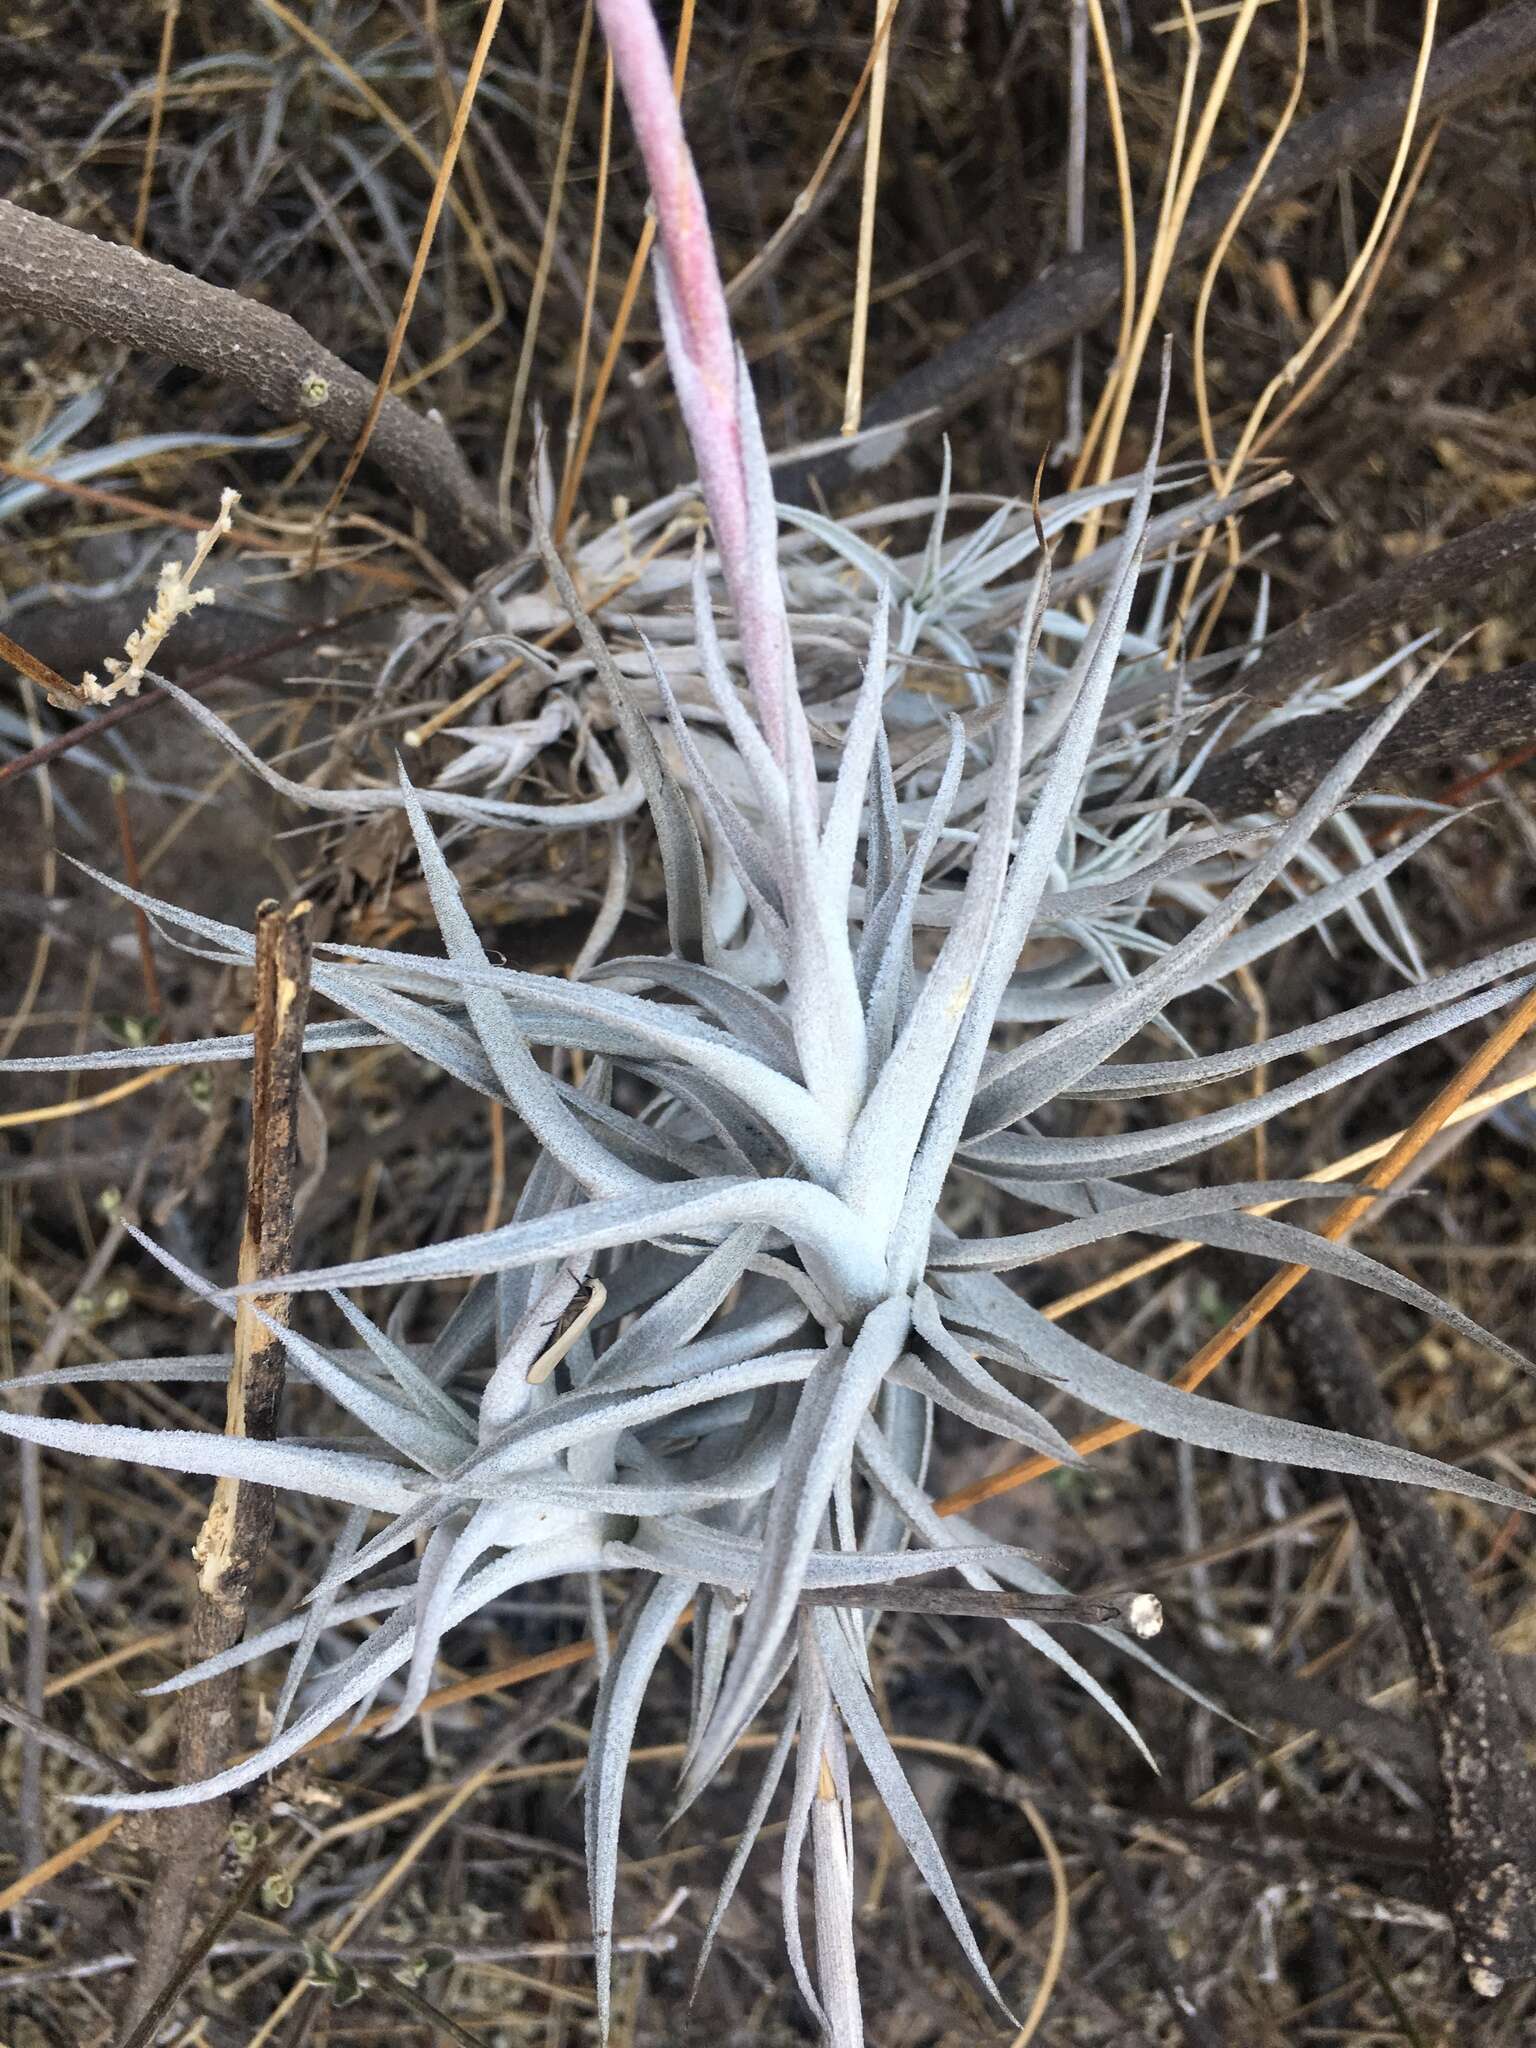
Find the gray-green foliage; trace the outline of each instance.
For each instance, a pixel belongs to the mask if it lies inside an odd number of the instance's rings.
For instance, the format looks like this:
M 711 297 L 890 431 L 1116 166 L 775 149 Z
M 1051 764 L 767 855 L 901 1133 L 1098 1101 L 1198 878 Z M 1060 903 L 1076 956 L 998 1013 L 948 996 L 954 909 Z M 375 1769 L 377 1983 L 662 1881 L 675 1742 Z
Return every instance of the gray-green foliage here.
M 648 1674 L 691 1600 L 699 1671 L 680 1804 L 691 1802 L 777 1691 L 793 1724 L 846 1729 L 978 1968 L 957 1898 L 863 1688 L 863 1629 L 847 1611 L 800 1608 L 800 1590 L 957 1568 L 971 1585 L 1052 1589 L 1034 1564 L 933 1510 L 923 1483 L 934 1411 L 1060 1459 L 1073 1453 L 1030 1398 L 1041 1386 L 1167 1437 L 1230 1453 L 1452 1489 L 1511 1507 L 1521 1496 L 1433 1460 L 1173 1390 L 1051 1324 L 999 1275 L 1133 1229 L 1326 1265 L 1512 1353 L 1449 1306 L 1360 1253 L 1246 1210 L 1313 1192 L 1301 1183 L 1155 1191 L 1133 1177 L 1197 1155 L 1292 1103 L 1498 1007 L 1529 985 L 1529 945 L 1232 1055 L 1135 1063 L 1114 1056 L 1207 980 L 1263 893 L 1328 820 L 1413 693 L 1400 694 L 1292 821 L 1232 876 L 1186 935 L 1087 1004 L 1025 1034 L 1000 1028 L 1027 945 L 1049 915 L 1053 862 L 1088 774 L 1145 540 L 1151 470 L 1134 498 L 1112 588 L 1069 680 L 1069 707 L 1031 713 L 1027 631 L 977 783 L 968 859 L 935 881 L 969 752 L 962 737 L 898 800 L 881 715 L 896 665 L 880 617 L 843 747 L 819 754 L 802 722 L 798 775 L 741 732 L 755 815 L 693 763 L 692 792 L 710 827 L 702 844 L 688 799 L 586 622 L 666 852 L 673 954 L 605 962 L 584 984 L 516 972 L 486 957 L 416 791 L 399 785 L 445 942 L 442 959 L 323 947 L 314 986 L 343 1016 L 309 1029 L 316 1056 L 382 1041 L 405 1045 L 521 1118 L 539 1150 L 514 1221 L 502 1229 L 291 1277 L 289 1291 L 323 1290 L 344 1307 L 357 1350 L 280 1330 L 293 1373 L 325 1390 L 375 1449 L 233 1440 L 0 1413 L 0 1430 L 38 1443 L 186 1471 L 254 1478 L 352 1506 L 333 1564 L 304 1611 L 219 1660 L 220 1668 L 297 1646 L 277 1728 L 263 1751 L 205 1784 L 104 1799 L 109 1805 L 168 1806 L 248 1784 L 388 1684 L 398 1726 L 421 1704 L 444 1636 L 509 1589 L 576 1573 L 616 1573 L 637 1587 L 599 1693 L 588 1798 L 588 1842 L 600 1943 L 612 1909 L 622 1777 Z M 341 1291 L 462 1276 L 475 1285 L 436 1343 L 406 1348 Z M 1166 1094 L 1354 1037 L 1361 1046 L 1233 1108 L 1161 1120 Z M 959 1238 L 940 1217 L 956 1177 L 1021 1197 L 1064 1221 L 1007 1238 Z M 1066 1096 L 1132 1098 L 1143 1114 L 1111 1139 L 1044 1134 L 1036 1114 Z M 528 1377 L 573 1289 L 600 1276 L 609 1302 L 547 1383 Z M 252 941 L 237 929 L 119 890 L 213 959 L 249 961 Z M 1377 881 L 1377 863 L 1279 913 L 1286 939 Z M 1047 1627 L 1022 1617 L 1013 1626 L 1123 1724 L 1123 1713 Z M 85 1056 L 95 1066 L 244 1056 L 245 1040 Z M 380 1625 L 313 1684 L 304 1675 L 323 1634 L 370 1613 Z M 797 1825 L 835 1862 L 810 1767 L 796 1778 Z M 222 1363 L 207 1357 L 122 1367 L 124 1377 L 214 1377 Z M 536 1050 L 581 1047 L 591 1060 L 580 1087 L 553 1077 Z M 716 911 L 723 867 L 751 909 L 727 931 Z M 368 1583 L 427 1539 L 411 1583 Z M 912 912 L 927 897 L 937 938 L 925 945 Z M 674 738 L 689 761 L 689 720 L 673 702 Z M 230 1309 L 233 1300 L 177 1267 L 181 1279 Z M 786 724 L 800 700 L 785 676 Z
M 1506 1004 L 1530 985 L 1536 945 L 1520 946 L 1259 1046 L 1204 1058 L 1118 1059 L 1150 1030 L 1174 1044 L 1180 1001 L 1343 911 L 1385 948 L 1395 939 L 1367 917 L 1401 854 L 1335 866 L 1318 840 L 1416 691 L 1404 688 L 1292 819 L 1248 839 L 1175 824 L 1169 808 L 1086 811 L 1109 766 L 1156 798 L 1178 792 L 1186 728 L 1132 741 L 1114 704 L 1152 521 L 1157 451 L 1135 486 L 1087 628 L 1052 608 L 1049 561 L 1006 520 L 946 552 L 942 502 L 924 562 L 902 578 L 847 531 L 795 515 L 875 585 L 863 671 L 827 738 L 803 707 L 769 471 L 744 366 L 706 390 L 666 271 L 663 318 L 722 547 L 739 642 L 721 648 L 711 576 L 695 567 L 687 631 L 705 691 L 681 702 L 662 647 L 644 643 L 641 675 L 617 662 L 533 506 L 549 582 L 611 704 L 628 772 L 592 816 L 610 824 L 643 800 L 664 857 L 670 952 L 604 961 L 576 980 L 519 973 L 487 957 L 433 823 L 540 823 L 534 809 L 398 784 L 443 940 L 442 958 L 322 946 L 313 986 L 340 1018 L 310 1026 L 312 1054 L 398 1044 L 513 1113 L 536 1156 L 507 1226 L 288 1277 L 281 1288 L 339 1304 L 356 1348 L 277 1328 L 292 1370 L 335 1402 L 367 1447 L 91 1425 L 0 1409 L 0 1433 L 61 1449 L 267 1483 L 351 1508 L 306 1608 L 161 1691 L 292 1648 L 274 1732 L 258 1753 L 203 1783 L 99 1798 L 119 1809 L 174 1806 L 246 1786 L 383 1692 L 399 1728 L 420 1708 L 446 1637 L 510 1590 L 574 1575 L 613 1576 L 632 1588 L 595 1707 L 585 1814 L 599 1985 L 605 2013 L 623 1782 L 651 1671 L 691 1602 L 695 1689 L 678 1808 L 709 1786 L 744 1731 L 771 1706 L 782 1730 L 726 1878 L 724 1904 L 786 1774 L 785 1929 L 796 1978 L 834 2040 L 854 2040 L 847 1736 L 978 1974 L 987 1974 L 940 1852 L 869 1697 L 866 1655 L 882 1583 L 952 1568 L 973 1588 L 1060 1592 L 1034 1560 L 935 1510 L 926 1479 L 935 1414 L 1070 1463 L 1072 1448 L 1036 1404 L 1042 1391 L 1207 1450 L 1450 1490 L 1519 1510 L 1526 1496 L 1433 1459 L 1173 1389 L 1050 1322 L 1005 1275 L 1131 1229 L 1321 1265 L 1432 1314 L 1510 1358 L 1510 1347 L 1365 1255 L 1249 1210 L 1312 1189 L 1142 1184 L 1324 1089 Z M 1033 567 L 1002 688 L 978 688 L 980 717 L 914 757 L 907 680 L 927 598 L 964 665 L 966 605 L 1026 559 Z M 348 1291 L 468 1277 L 473 1284 L 434 1341 L 410 1345 L 365 1314 Z M 1359 1048 L 1195 1119 L 1162 1111 L 1167 1094 L 1305 1057 L 1354 1036 Z M 1006 1238 L 960 1235 L 951 1198 L 979 1187 L 1062 1219 Z M 119 888 L 180 942 L 216 961 L 249 962 L 247 933 Z M 1139 1743 L 1123 1710 L 1042 1618 L 1005 1622 Z M 109 1066 L 247 1057 L 248 1040 L 233 1038 L 26 1066 Z M 562 1313 L 595 1280 L 605 1303 L 548 1378 L 539 1369 Z M 1063 1104 L 1112 1096 L 1138 1105 L 1114 1136 L 1078 1135 Z M 817 1975 L 804 1959 L 794 1878 L 808 1839 L 817 1878 Z M 1183 936 L 1153 940 L 1141 922 L 1153 889 L 1185 911 Z M 217 1376 L 218 1358 L 126 1366 L 128 1378 Z M 807 1588 L 870 1588 L 868 1610 L 805 1605 Z M 1042 934 L 1077 941 L 1063 972 L 1031 964 Z M 1316 887 L 1277 910 L 1264 900 L 1310 863 Z M 158 1252 L 186 1284 L 232 1313 L 235 1299 Z M 705 404 L 728 403 L 730 421 L 705 462 Z M 575 1049 L 588 1057 L 579 1085 L 539 1055 Z M 1146 1661 L 1128 1634 L 1098 1625 L 1103 1640 Z M 340 792 L 330 808 L 366 809 L 378 794 Z M 348 1647 L 316 1677 L 318 1648 L 339 1639 Z

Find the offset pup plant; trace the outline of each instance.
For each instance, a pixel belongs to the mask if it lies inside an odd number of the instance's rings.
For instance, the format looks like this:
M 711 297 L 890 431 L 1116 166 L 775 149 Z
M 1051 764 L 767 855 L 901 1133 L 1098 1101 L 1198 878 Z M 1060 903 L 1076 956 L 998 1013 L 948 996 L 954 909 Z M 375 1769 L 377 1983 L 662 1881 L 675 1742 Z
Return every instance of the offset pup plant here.
M 606 1656 L 592 1727 L 585 1824 L 601 2017 L 606 2027 L 622 1786 L 648 1682 L 667 1640 L 692 1612 L 694 1693 L 678 1811 L 712 1782 L 744 1732 L 777 1699 L 778 1734 L 709 1924 L 712 1937 L 786 1773 L 783 1909 L 793 1974 L 829 2040 L 862 2040 L 854 1954 L 850 1739 L 977 1975 L 993 1989 L 942 1856 L 870 1698 L 868 1631 L 904 1581 L 952 1569 L 994 1611 L 1142 1746 L 1134 1725 L 1056 1632 L 1071 1621 L 1146 1663 L 1136 1612 L 1085 1609 L 1028 1556 L 935 1509 L 925 1478 L 936 1411 L 1070 1464 L 1075 1454 L 1030 1397 L 1042 1387 L 1166 1438 L 1217 1451 L 1448 1490 L 1524 1511 L 1526 1496 L 1419 1454 L 1179 1392 L 1081 1341 L 1039 1313 L 1008 1280 L 1046 1258 L 1132 1230 L 1308 1263 L 1411 1304 L 1524 1367 L 1508 1345 L 1364 1254 L 1246 1209 L 1317 1196 L 1308 1182 L 1149 1189 L 1139 1177 L 1193 1161 L 1234 1135 L 1506 1004 L 1533 984 L 1530 943 L 1262 1043 L 1208 1057 L 1116 1058 L 1186 993 L 1378 890 L 1404 852 L 1356 867 L 1239 937 L 1243 921 L 1310 846 L 1417 692 L 1406 688 L 1257 853 L 1223 843 L 1220 889 L 1205 879 L 1186 935 L 1140 956 L 1090 1002 L 1057 1001 L 1020 955 L 1062 916 L 1059 850 L 1076 825 L 1147 542 L 1157 449 L 1134 491 L 1105 597 L 1069 671 L 1034 703 L 1051 571 L 1044 553 L 981 770 L 958 719 L 933 765 L 897 786 L 885 712 L 899 675 L 880 608 L 840 747 L 820 747 L 802 703 L 777 558 L 777 513 L 751 385 L 730 334 L 703 208 L 653 17 L 639 0 L 599 2 L 656 196 L 662 322 L 741 644 L 752 710 L 735 693 L 701 574 L 693 630 L 738 787 L 728 787 L 655 661 L 684 791 L 533 504 L 546 570 L 603 681 L 661 844 L 671 948 L 562 981 L 496 966 L 483 949 L 417 790 L 399 783 L 446 957 L 321 946 L 312 984 L 343 1016 L 310 1028 L 310 1051 L 403 1045 L 522 1119 L 538 1155 L 507 1227 L 258 1284 L 261 1293 L 325 1291 L 358 1339 L 345 1349 L 272 1324 L 293 1369 L 336 1401 L 366 1444 L 230 1439 L 0 1413 L 0 1432 L 57 1448 L 293 1489 L 349 1507 L 330 1565 L 299 1612 L 159 1691 L 292 1648 L 270 1735 L 258 1754 L 204 1782 L 89 1801 L 122 1809 L 176 1806 L 245 1787 L 387 1689 L 397 1730 L 421 1707 L 445 1636 L 512 1588 L 586 1574 L 603 1638 L 599 1575 L 631 1582 L 627 1617 Z M 474 1284 L 430 1345 L 369 1318 L 345 1290 L 468 1277 Z M 1161 1098 L 1356 1039 L 1358 1047 L 1227 1108 L 1158 1120 Z M 963 1235 L 949 1198 L 979 1186 L 1060 1219 L 1007 1237 Z M 249 936 L 99 878 L 212 959 L 249 962 Z M 10 1068 L 246 1059 L 237 1037 Z M 1058 1106 L 1116 1098 L 1141 1105 L 1134 1130 L 1076 1136 Z M 114 1376 L 218 1380 L 225 1359 L 129 1361 Z M 378 1625 L 316 1680 L 309 1676 L 320 1639 L 367 1615 Z M 809 1838 L 815 1902 L 814 1964 L 798 1923 L 799 1868 Z M 232 1313 L 239 1290 L 218 1290 L 134 1233 L 186 1285 Z M 584 1053 L 579 1086 L 538 1063 L 536 1047 Z M 105 1372 L 86 1367 L 11 1383 L 31 1390 Z

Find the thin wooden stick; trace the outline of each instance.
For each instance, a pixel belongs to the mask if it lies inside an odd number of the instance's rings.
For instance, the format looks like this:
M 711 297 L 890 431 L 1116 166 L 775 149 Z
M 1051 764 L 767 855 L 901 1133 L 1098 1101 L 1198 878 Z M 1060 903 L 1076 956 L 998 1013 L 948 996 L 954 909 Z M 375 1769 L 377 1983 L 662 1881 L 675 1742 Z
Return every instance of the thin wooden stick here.
M 270 901 L 257 910 L 253 1080 L 245 1226 L 237 1268 L 240 1282 L 277 1278 L 291 1265 L 294 1187 L 311 946 L 311 906 L 304 902 L 288 913 Z M 275 1515 L 272 1488 L 221 1477 L 192 1555 L 201 1568 L 188 1636 L 194 1664 L 232 1649 L 244 1636 L 251 1583 L 266 1554 Z M 171 1981 L 183 1946 L 196 1888 L 212 1857 L 226 1813 L 224 1801 L 173 1810 L 167 1817 L 160 1880 L 150 1895 L 142 1960 L 135 1977 L 124 2026 L 130 2036 Z M 277 1293 L 239 1300 L 226 1414 L 227 1434 L 269 1440 L 275 1436 L 284 1378 L 284 1347 L 257 1313 L 285 1322 L 290 1298 Z M 187 1691 L 180 1705 L 177 1780 L 186 1784 L 215 1775 L 228 1761 L 238 1721 L 240 1674 L 232 1670 Z

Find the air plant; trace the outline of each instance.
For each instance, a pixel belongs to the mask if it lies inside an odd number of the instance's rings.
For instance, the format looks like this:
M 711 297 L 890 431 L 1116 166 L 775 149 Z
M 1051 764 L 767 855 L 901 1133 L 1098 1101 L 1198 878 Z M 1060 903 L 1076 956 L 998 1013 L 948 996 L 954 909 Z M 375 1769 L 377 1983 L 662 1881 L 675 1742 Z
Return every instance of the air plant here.
M 650 682 L 669 724 L 664 749 L 532 502 L 541 559 L 606 694 L 662 850 L 670 951 L 598 962 L 569 981 L 515 971 L 486 956 L 431 821 L 473 800 L 398 781 L 445 957 L 321 946 L 313 986 L 341 1015 L 307 1032 L 313 1054 L 388 1043 L 408 1048 L 522 1120 L 537 1152 L 510 1224 L 259 1284 L 243 1293 L 325 1292 L 357 1338 L 344 1348 L 274 1324 L 293 1370 L 332 1397 L 368 1442 L 242 1440 L 0 1413 L 0 1432 L 60 1449 L 272 1484 L 350 1507 L 330 1563 L 300 1612 L 157 1690 L 173 1691 L 286 1647 L 294 1652 L 269 1737 L 256 1754 L 204 1782 L 93 1799 L 119 1809 L 179 1806 L 247 1786 L 384 1691 L 398 1730 L 421 1708 L 445 1637 L 513 1588 L 584 1574 L 604 1655 L 586 1783 L 586 1833 L 601 2015 L 606 2023 L 622 1787 L 647 1684 L 667 1641 L 691 1613 L 695 1689 L 676 1808 L 692 1804 L 773 1700 L 780 1728 L 709 1926 L 711 1940 L 783 1778 L 790 1776 L 782 1900 L 791 1968 L 829 2040 L 861 2040 L 852 1933 L 850 1739 L 973 1968 L 996 1995 L 935 1840 L 870 1697 L 870 1629 L 907 1582 L 950 1570 L 1145 1751 L 1134 1724 L 1058 1632 L 1069 1621 L 1146 1664 L 1153 1657 L 1114 1610 L 1084 1610 L 1032 1557 L 937 1509 L 924 1481 L 937 1412 L 1071 1465 L 1076 1454 L 1035 1402 L 1047 1390 L 1171 1440 L 1246 1457 L 1438 1488 L 1523 1511 L 1527 1497 L 1429 1457 L 1179 1391 L 1085 1343 L 1040 1313 L 1015 1283 L 1045 1259 L 1134 1230 L 1313 1265 L 1414 1306 L 1525 1368 L 1522 1357 L 1445 1302 L 1361 1253 L 1251 1209 L 1317 1196 L 1312 1184 L 1142 1185 L 1288 1109 L 1502 1006 L 1531 986 L 1536 944 L 1518 946 L 1263 1043 L 1198 1058 L 1167 1016 L 1184 997 L 1377 891 L 1413 845 L 1334 875 L 1249 929 L 1244 920 L 1314 843 L 1423 682 L 1400 692 L 1291 818 L 1254 843 L 1208 833 L 1148 846 L 1138 812 L 1085 823 L 1083 792 L 1116 740 L 1103 729 L 1151 527 L 1157 449 L 1134 487 L 1097 615 L 1037 703 L 1052 573 L 1042 546 L 1010 670 L 988 711 L 986 754 L 957 717 L 938 749 L 895 763 L 905 672 L 882 599 L 836 748 L 821 742 L 804 708 L 779 568 L 777 512 L 751 384 L 730 334 L 700 198 L 651 11 L 637 0 L 599 2 L 652 181 L 660 230 L 657 286 L 670 363 L 695 452 L 751 696 L 744 705 L 721 652 L 707 576 L 695 565 L 693 622 L 711 729 L 683 707 L 651 643 Z M 474 1284 L 425 1347 L 365 1314 L 346 1290 L 464 1278 Z M 249 962 L 249 935 L 99 878 L 212 959 Z M 1303 1057 L 1298 1074 L 1226 1107 L 1160 1119 L 1163 1097 Z M 10 1065 L 9 1070 L 246 1059 L 247 1037 Z M 956 1199 L 979 1188 L 1058 1219 L 1008 1236 L 964 1234 Z M 1156 945 L 1138 933 L 1135 905 L 1150 876 L 1184 887 L 1191 928 Z M 1035 938 L 1082 931 L 1103 979 L 1023 965 Z M 1135 1102 L 1134 1128 L 1075 1135 L 1070 1103 Z M 809 1838 L 816 1896 L 814 1973 L 799 1930 L 797 1871 Z M 1106 880 L 1062 880 L 1063 846 L 1077 837 L 1104 851 Z M 223 1359 L 120 1365 L 127 1377 L 221 1377 Z M 620 1635 L 605 1645 L 599 1574 L 632 1586 Z M 317 1646 L 364 1615 L 378 1625 L 315 1679 Z M 237 1301 L 137 1235 L 186 1285 L 232 1314 Z M 1174 1058 L 1117 1058 L 1149 1031 L 1172 1034 Z M 1124 947 L 1095 946 L 1092 924 L 1127 906 Z M 579 1084 L 537 1060 L 536 1048 L 587 1056 Z M 101 1368 L 13 1381 L 34 1390 Z M 1327 1065 L 1304 1057 L 1358 1039 Z

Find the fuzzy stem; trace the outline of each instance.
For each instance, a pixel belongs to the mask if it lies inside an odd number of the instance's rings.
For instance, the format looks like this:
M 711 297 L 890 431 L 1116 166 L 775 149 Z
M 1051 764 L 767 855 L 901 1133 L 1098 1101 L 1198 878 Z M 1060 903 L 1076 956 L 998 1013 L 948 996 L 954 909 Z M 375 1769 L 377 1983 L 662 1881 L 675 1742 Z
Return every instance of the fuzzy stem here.
M 701 190 L 672 89 L 670 70 L 657 24 L 647 0 L 598 0 L 598 11 L 651 183 L 659 236 L 671 284 L 681 345 L 698 377 L 699 416 L 687 419 L 707 500 L 723 553 L 732 561 L 739 561 L 746 534 L 746 507 L 735 396 L 735 356 L 728 315 Z
M 751 529 L 736 350 L 702 192 L 684 130 L 662 39 L 648 0 L 597 0 L 597 9 L 651 184 L 660 248 L 657 287 L 667 352 L 721 559 L 722 570 L 741 631 L 748 675 L 768 743 L 781 767 L 788 761 L 792 687 L 776 592 L 765 592 L 766 565 Z

